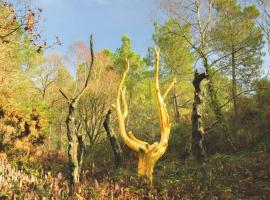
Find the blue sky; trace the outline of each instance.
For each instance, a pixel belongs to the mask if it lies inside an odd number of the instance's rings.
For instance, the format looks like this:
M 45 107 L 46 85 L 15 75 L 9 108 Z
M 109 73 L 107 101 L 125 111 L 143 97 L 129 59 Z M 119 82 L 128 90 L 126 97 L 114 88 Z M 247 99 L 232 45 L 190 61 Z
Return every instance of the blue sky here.
M 84 41 L 88 43 L 89 39 L 89 35 L 92 31 L 94 34 L 94 40 L 95 50 L 100 50 L 106 48 L 108 48 L 114 51 L 121 45 L 121 36 L 125 34 L 129 35 L 132 39 L 133 48 L 141 55 L 145 55 L 148 47 L 152 42 L 153 20 L 157 15 L 157 7 L 154 0 L 35 0 L 34 2 L 36 6 L 43 8 L 41 27 L 43 31 L 42 35 L 49 44 L 53 41 L 55 36 L 59 36 L 64 45 L 48 51 L 59 51 L 63 54 L 65 54 L 69 46 L 75 41 Z

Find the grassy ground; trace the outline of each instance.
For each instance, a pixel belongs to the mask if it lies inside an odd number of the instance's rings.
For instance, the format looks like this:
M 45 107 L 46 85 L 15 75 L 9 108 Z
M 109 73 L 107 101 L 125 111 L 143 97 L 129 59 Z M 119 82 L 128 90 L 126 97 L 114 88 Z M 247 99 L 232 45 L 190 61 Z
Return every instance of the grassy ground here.
M 50 200 L 53 197 L 57 199 L 95 199 L 246 199 L 269 199 L 270 195 L 270 154 L 263 152 L 255 152 L 251 153 L 244 153 L 233 155 L 225 155 L 217 154 L 210 157 L 206 164 L 202 165 L 197 164 L 190 159 L 185 162 L 181 161 L 170 161 L 169 158 L 159 161 L 155 169 L 154 182 L 154 187 L 148 186 L 144 180 L 137 177 L 135 169 L 133 169 L 135 163 L 115 170 L 112 166 L 107 166 L 107 168 L 96 170 L 93 175 L 86 171 L 83 176 L 83 184 L 76 186 L 77 192 L 73 197 L 68 196 L 69 189 L 67 183 L 61 175 L 56 176 L 44 175 L 37 177 L 26 171 L 20 170 L 6 162 L 1 162 L 0 169 L 0 193 L 3 199 L 4 195 L 7 199 L 17 196 L 18 199 L 31 199 L 45 197 Z

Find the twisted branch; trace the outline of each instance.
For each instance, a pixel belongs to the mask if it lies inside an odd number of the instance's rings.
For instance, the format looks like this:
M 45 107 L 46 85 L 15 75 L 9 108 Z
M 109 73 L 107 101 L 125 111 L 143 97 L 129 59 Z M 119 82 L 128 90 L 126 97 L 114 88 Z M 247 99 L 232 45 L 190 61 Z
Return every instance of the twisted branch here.
M 168 113 L 166 107 L 164 100 L 173 87 L 175 83 L 175 78 L 169 86 L 165 91 L 164 95 L 161 95 L 159 85 L 159 76 L 158 78 L 159 70 L 159 50 L 155 48 L 155 94 L 156 92 L 158 110 L 161 135 L 160 141 L 156 142 L 151 145 L 144 141 L 138 139 L 133 135 L 131 131 L 127 133 L 125 125 L 125 121 L 128 114 L 128 109 L 125 97 L 125 93 L 126 89 L 124 86 L 125 79 L 129 70 L 129 62 L 127 59 L 124 73 L 119 86 L 117 95 L 116 104 L 112 105 L 116 111 L 118 119 L 120 134 L 127 146 L 128 146 L 133 150 L 138 153 L 152 153 L 151 158 L 152 157 L 154 161 L 158 160 L 165 152 L 168 145 L 168 141 L 170 132 L 170 126 L 171 126 Z M 123 107 L 123 112 L 121 109 L 121 104 Z

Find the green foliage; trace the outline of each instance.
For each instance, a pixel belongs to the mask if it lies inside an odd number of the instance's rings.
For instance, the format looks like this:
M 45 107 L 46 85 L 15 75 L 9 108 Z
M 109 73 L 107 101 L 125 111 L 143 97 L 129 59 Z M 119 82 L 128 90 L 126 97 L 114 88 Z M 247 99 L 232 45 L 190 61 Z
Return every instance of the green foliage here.
M 177 20 L 173 19 L 168 19 L 161 27 L 156 23 L 154 24 L 155 30 L 153 34 L 153 39 L 156 45 L 160 48 L 161 54 L 161 59 L 163 63 L 168 71 L 173 71 L 173 73 L 185 78 L 185 80 L 189 80 L 192 75 L 192 66 L 194 61 L 194 57 L 192 55 L 189 50 L 189 45 L 186 41 L 191 39 L 191 33 L 189 25 L 181 26 Z M 186 39 L 182 36 L 185 35 Z
M 215 7 L 217 11 L 217 22 L 211 30 L 212 41 L 210 45 L 213 47 L 217 54 L 221 54 L 223 56 L 229 55 L 222 61 L 221 66 L 217 66 L 224 72 L 231 75 L 232 58 L 232 54 L 234 54 L 235 63 L 237 67 L 236 68 L 236 73 L 238 81 L 238 84 L 242 84 L 245 86 L 250 86 L 251 81 L 254 81 L 255 78 L 260 75 L 260 71 L 262 64 L 262 57 L 264 54 L 262 50 L 264 44 L 263 39 L 263 34 L 261 28 L 257 26 L 256 21 L 258 19 L 259 13 L 258 9 L 254 5 L 245 7 L 242 8 L 235 0 L 231 0 L 227 1 L 215 1 Z
M 130 64 L 131 71 L 136 70 L 143 67 L 144 65 L 144 63 L 140 56 L 132 49 L 131 40 L 127 35 L 123 35 L 122 38 L 122 43 L 120 48 L 118 48 L 114 54 L 114 62 L 115 68 L 119 74 L 123 74 L 122 73 L 124 70 L 124 68 L 126 60 L 127 59 L 129 60 Z
M 131 40 L 126 34 L 122 38 L 122 42 L 121 47 L 117 49 L 113 56 L 113 61 L 114 67 L 118 74 L 122 75 L 124 71 L 126 63 L 126 59 L 128 59 L 130 64 L 130 70 L 127 78 L 127 82 L 126 85 L 128 90 L 132 90 L 133 87 L 137 84 L 141 77 L 142 73 L 146 70 L 145 67 L 145 63 L 141 57 L 132 49 Z
M 178 124 L 172 128 L 169 142 L 168 153 L 167 153 L 169 157 L 181 159 L 187 159 L 187 156 L 188 158 L 190 152 L 191 134 L 190 135 L 191 129 L 191 125 L 183 122 L 179 124 Z
M 160 50 L 160 56 L 162 68 L 161 69 L 161 78 L 166 79 L 176 78 L 177 82 L 175 88 L 172 93 L 172 97 L 173 98 L 169 99 L 170 105 L 174 105 L 169 109 L 176 111 L 175 104 L 177 100 L 178 111 L 181 115 L 181 119 L 187 122 L 190 121 L 191 107 L 190 103 L 193 95 L 193 87 L 191 83 L 193 75 L 193 71 L 192 67 L 194 63 L 194 57 L 190 51 L 190 45 L 187 41 L 191 39 L 191 30 L 189 25 L 181 26 L 176 19 L 169 18 L 164 24 L 160 25 L 154 22 L 155 31 L 153 34 L 153 39 L 155 43 Z

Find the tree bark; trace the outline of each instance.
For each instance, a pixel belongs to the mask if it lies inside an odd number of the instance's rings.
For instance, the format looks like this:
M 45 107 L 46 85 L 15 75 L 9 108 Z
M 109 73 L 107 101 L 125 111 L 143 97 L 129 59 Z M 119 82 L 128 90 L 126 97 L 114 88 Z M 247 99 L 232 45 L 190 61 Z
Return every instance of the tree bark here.
M 176 92 L 175 87 L 173 90 L 173 99 L 174 105 L 175 119 L 176 124 L 179 124 L 180 122 L 180 114 L 178 104 Z
M 118 120 L 119 130 L 121 136 L 126 145 L 136 153 L 138 157 L 138 175 L 146 177 L 150 184 L 152 184 L 152 176 L 155 163 L 163 156 L 167 149 L 170 132 L 171 124 L 168 112 L 164 101 L 170 91 L 173 87 L 175 83 L 175 78 L 162 96 L 159 85 L 159 50 L 155 49 L 155 92 L 157 99 L 157 103 L 159 119 L 160 131 L 161 136 L 159 141 L 149 145 L 149 143 L 136 138 L 131 131 L 127 132 L 125 124 L 128 113 L 128 108 L 125 97 L 126 88 L 123 87 L 125 80 L 127 74 L 129 70 L 129 62 L 130 61 L 126 60 L 126 68 L 120 82 L 117 94 L 115 105 L 112 106 L 115 108 Z
M 149 153 L 139 153 L 138 158 L 138 175 L 144 177 L 151 183 L 152 183 L 153 177 L 153 172 L 156 161 L 152 156 L 150 151 Z
M 196 71 L 195 71 L 193 83 L 194 89 L 195 89 L 194 94 L 194 100 L 192 112 L 192 152 L 195 157 L 197 161 L 201 162 L 205 160 L 206 156 L 206 154 L 204 144 L 204 131 L 202 125 L 201 116 L 202 118 L 202 103 L 203 103 L 201 91 L 201 82 L 206 78 L 206 74 L 204 73 L 200 74 Z
M 74 94 L 74 96 L 70 98 L 60 89 L 59 90 L 60 92 L 67 101 L 68 105 L 68 114 L 66 120 L 67 132 L 68 144 L 68 148 L 69 168 L 70 182 L 71 186 L 74 186 L 74 184 L 79 183 L 80 179 L 80 174 L 84 156 L 85 147 L 82 135 L 79 131 L 81 131 L 76 126 L 75 118 L 76 116 L 77 105 L 81 97 L 84 93 L 85 92 L 90 80 L 91 75 L 91 71 L 94 64 L 94 59 L 93 40 L 93 36 L 91 33 L 90 38 L 90 47 L 91 59 L 89 65 L 88 73 L 84 84 L 84 87 L 79 91 L 77 95 Z M 78 84 L 77 81 L 76 84 Z
M 77 134 L 76 134 L 78 142 L 78 158 L 77 156 L 78 162 L 78 166 L 79 170 L 78 168 L 79 176 L 80 176 L 82 170 L 83 160 L 84 162 L 85 148 L 86 150 L 82 134 L 81 134 L 78 129 L 77 132 L 78 130 Z
M 84 158 L 85 150 L 85 146 L 83 136 L 79 129 L 80 128 L 76 128 L 75 118 L 78 100 L 76 99 L 69 103 L 69 110 L 68 115 L 66 121 L 67 129 L 68 147 L 68 151 L 70 178 L 70 184 L 73 185 L 80 182 L 80 176 L 82 168 Z
M 105 129 L 111 145 L 113 153 L 114 153 L 115 161 L 115 166 L 117 167 L 121 165 L 122 161 L 122 155 L 123 153 L 117 137 L 113 130 L 110 126 L 111 116 L 111 110 L 109 110 L 107 114 L 103 123 L 103 125 Z
M 79 145 L 77 137 L 75 133 L 75 115 L 77 104 L 77 102 L 73 100 L 73 101 L 69 103 L 69 108 L 68 115 L 66 121 L 67 130 L 68 146 L 68 151 L 70 178 L 70 184 L 73 185 L 79 182 L 79 170 L 78 151 L 78 147 Z

